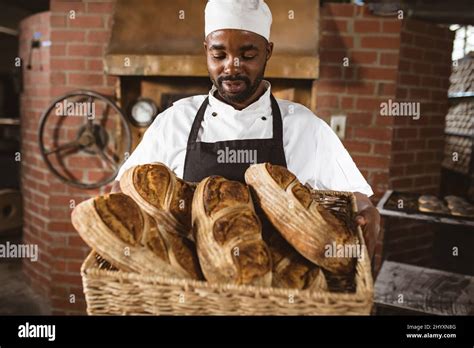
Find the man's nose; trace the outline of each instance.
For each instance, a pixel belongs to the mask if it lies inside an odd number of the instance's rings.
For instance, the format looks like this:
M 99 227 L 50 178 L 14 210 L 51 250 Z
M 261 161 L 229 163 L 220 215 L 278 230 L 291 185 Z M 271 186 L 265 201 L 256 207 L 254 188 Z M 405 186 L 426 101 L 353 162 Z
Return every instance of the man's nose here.
M 226 62 L 225 68 L 224 71 L 226 75 L 234 76 L 239 74 L 241 71 L 241 65 L 240 58 L 236 57 L 229 56 Z

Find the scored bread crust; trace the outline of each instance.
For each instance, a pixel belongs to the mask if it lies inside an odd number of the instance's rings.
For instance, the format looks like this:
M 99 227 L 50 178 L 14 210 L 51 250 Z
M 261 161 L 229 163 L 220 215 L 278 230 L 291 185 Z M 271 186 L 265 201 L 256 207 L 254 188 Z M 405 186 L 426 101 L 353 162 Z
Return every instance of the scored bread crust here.
M 143 210 L 156 219 L 158 225 L 163 229 L 172 233 L 176 233 L 189 239 L 193 240 L 191 224 L 191 220 L 192 200 L 194 192 L 194 187 L 188 183 L 180 179 L 167 167 L 161 163 L 158 162 L 154 163 L 136 166 L 126 170 L 120 179 L 120 187 L 122 192 L 130 196 Z
M 145 273 L 149 272 L 169 277 L 197 279 L 195 273 L 189 268 L 172 262 L 174 252 L 165 237 L 160 233 L 153 220 L 129 197 L 121 193 L 114 193 L 89 199 L 76 206 L 71 215 L 71 220 L 74 227 L 85 242 L 100 255 L 118 269 L 129 272 Z M 152 243 L 154 248 L 149 248 Z
M 358 244 L 357 237 L 351 233 L 347 227 L 330 212 L 312 198 L 310 190 L 302 185 L 295 176 L 284 167 L 264 163 L 250 166 L 245 173 L 246 182 L 256 194 L 257 201 L 268 218 L 285 239 L 304 257 L 317 265 L 335 273 L 347 273 L 352 271 L 355 266 L 356 259 L 351 257 L 325 257 L 326 246 L 333 245 Z
M 193 229 L 195 235 L 197 250 L 202 271 L 207 281 L 215 283 L 248 284 L 262 286 L 271 286 L 271 259 L 270 252 L 262 237 L 261 224 L 255 212 L 248 188 L 244 184 L 234 181 L 230 181 L 218 176 L 213 176 L 205 179 L 198 185 L 194 196 L 192 213 Z
M 264 240 L 267 244 L 270 250 L 273 264 L 272 275 L 272 287 L 305 290 L 323 291 L 327 290 L 326 278 L 320 268 L 303 257 L 274 229 L 264 232 Z

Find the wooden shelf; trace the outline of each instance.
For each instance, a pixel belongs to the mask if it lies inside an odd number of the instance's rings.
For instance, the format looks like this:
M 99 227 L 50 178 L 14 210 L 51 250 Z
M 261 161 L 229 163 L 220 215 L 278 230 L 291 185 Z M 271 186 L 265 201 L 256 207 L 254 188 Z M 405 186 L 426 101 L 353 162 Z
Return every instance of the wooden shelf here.
M 106 54 L 104 65 L 105 73 L 110 75 L 131 76 L 180 76 L 209 77 L 204 53 L 197 55 L 151 55 L 115 54 Z M 266 78 L 312 79 L 317 79 L 319 75 L 319 58 L 315 56 L 273 55 L 268 64 L 265 75 Z

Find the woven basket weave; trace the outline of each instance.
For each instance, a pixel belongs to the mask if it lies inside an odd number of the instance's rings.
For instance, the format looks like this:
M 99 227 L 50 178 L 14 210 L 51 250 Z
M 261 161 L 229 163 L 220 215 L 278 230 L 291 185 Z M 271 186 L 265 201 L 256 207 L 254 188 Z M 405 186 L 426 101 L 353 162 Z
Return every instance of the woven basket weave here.
M 91 252 L 82 265 L 81 272 L 88 314 L 93 315 L 366 315 L 370 314 L 373 302 L 373 284 L 369 259 L 360 228 L 355 226 L 352 221 L 356 210 L 355 198 L 351 193 L 328 191 L 314 191 L 312 196 L 348 225 L 358 235 L 363 251 L 363 257 L 358 259 L 353 284 L 354 291 L 344 293 L 342 288 L 338 292 L 289 289 L 222 284 L 210 284 L 204 281 L 170 278 L 153 275 L 125 272 L 115 269 L 95 252 Z

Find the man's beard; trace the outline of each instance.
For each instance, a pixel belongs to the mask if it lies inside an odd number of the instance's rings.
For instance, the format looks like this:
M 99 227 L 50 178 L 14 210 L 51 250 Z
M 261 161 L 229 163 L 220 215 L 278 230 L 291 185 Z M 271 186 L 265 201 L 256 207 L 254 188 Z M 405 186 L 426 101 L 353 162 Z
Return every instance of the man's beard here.
M 248 77 L 239 75 L 223 77 L 223 76 L 217 78 L 217 81 L 211 78 L 211 80 L 217 89 L 219 94 L 226 102 L 231 103 L 242 103 L 249 99 L 255 92 L 264 78 L 264 74 L 266 65 L 266 63 L 262 70 L 258 75 L 253 84 Z M 227 94 L 222 85 L 223 81 L 242 81 L 245 85 L 245 89 L 241 92 L 237 94 Z

